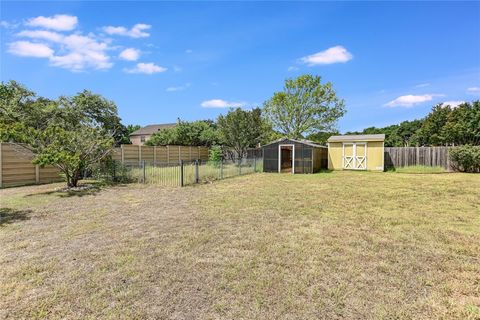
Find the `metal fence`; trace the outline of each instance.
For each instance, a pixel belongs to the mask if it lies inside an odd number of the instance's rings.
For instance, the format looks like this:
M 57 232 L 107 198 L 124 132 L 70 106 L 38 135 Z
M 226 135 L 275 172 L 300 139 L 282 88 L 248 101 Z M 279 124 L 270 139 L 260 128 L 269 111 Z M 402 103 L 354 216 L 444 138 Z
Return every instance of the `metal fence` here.
M 154 164 L 145 161 L 133 163 L 123 163 L 120 161 L 113 161 L 104 163 L 94 170 L 92 174 L 93 178 L 108 180 L 117 182 L 132 183 L 157 184 L 163 186 L 178 187 L 228 178 L 262 171 L 263 162 L 261 158 L 246 158 L 233 161 L 229 160 L 217 161 L 204 161 L 200 160 L 192 161 L 180 161 L 180 163 L 174 164 L 158 163 Z

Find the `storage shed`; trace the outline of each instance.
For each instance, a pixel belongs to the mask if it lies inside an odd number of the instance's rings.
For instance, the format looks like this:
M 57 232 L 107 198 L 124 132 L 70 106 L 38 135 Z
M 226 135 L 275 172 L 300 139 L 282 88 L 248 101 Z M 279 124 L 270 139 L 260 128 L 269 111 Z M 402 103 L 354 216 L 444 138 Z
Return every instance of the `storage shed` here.
M 331 170 L 359 170 L 384 171 L 384 146 L 385 134 L 372 134 L 370 135 L 347 135 L 333 136 L 328 139 L 328 168 Z
M 270 172 L 297 173 L 313 173 L 317 172 L 322 168 L 327 168 L 327 160 L 328 148 L 307 140 L 296 140 L 283 138 L 262 146 L 263 160 L 263 172 Z

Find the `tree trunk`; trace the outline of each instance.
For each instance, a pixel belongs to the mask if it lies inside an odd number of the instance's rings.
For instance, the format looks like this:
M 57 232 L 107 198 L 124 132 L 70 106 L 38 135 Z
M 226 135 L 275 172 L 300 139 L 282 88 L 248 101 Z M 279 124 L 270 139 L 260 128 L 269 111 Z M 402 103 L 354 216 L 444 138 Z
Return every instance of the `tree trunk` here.
M 67 177 L 67 183 L 69 188 L 77 187 L 78 183 L 78 182 L 80 179 L 80 170 L 76 170 L 71 177 Z

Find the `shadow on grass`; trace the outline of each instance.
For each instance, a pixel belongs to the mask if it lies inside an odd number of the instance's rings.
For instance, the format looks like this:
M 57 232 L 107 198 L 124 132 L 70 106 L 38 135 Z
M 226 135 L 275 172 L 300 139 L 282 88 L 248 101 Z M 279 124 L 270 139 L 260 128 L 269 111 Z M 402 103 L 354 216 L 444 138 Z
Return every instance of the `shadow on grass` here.
M 125 184 L 105 182 L 101 181 L 84 181 L 77 186 L 81 189 L 76 190 L 66 189 L 51 190 L 43 192 L 33 193 L 25 195 L 25 197 L 39 196 L 44 195 L 54 195 L 61 198 L 80 197 L 99 194 L 99 192 L 108 187 L 116 186 L 117 187 L 122 187 L 126 186 Z M 81 190 L 82 186 L 89 186 L 89 187 Z
M 17 221 L 23 221 L 28 220 L 30 219 L 29 214 L 33 211 L 29 210 L 18 210 L 10 208 L 0 208 L 0 227 L 1 227 L 5 225 L 13 223 Z

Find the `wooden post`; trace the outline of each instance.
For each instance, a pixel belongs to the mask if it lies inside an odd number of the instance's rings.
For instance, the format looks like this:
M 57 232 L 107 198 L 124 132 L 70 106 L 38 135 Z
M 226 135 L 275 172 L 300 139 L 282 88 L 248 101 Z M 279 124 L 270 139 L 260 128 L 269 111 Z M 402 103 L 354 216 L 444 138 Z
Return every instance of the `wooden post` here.
M 39 184 L 40 182 L 40 170 L 39 165 L 35 165 L 35 176 L 36 184 Z
M 121 146 L 121 160 L 123 166 L 124 163 L 124 152 L 123 143 Z
M 139 147 L 138 151 L 139 157 L 139 161 L 141 164 L 142 160 L 142 151 L 141 150 L 142 146 L 141 145 L 137 146 Z
M 142 161 L 143 173 L 143 181 L 142 181 L 145 185 L 146 181 L 146 171 L 145 160 Z
M 167 154 L 167 165 L 169 165 L 170 159 L 169 145 L 166 146 Z
M 183 171 L 184 167 L 183 162 L 184 161 L 180 160 L 180 186 L 183 187 L 184 185 L 184 179 L 183 177 L 184 173 L 184 169 Z
M 2 150 L 3 146 L 1 141 L 0 144 L 0 189 L 3 185 L 3 178 L 2 180 L 3 167 Z
M 156 162 L 156 146 L 153 146 L 153 164 L 155 168 Z
M 182 161 L 181 154 L 181 146 L 178 146 L 178 154 L 179 160 L 178 158 L 179 162 Z
M 200 179 L 199 178 L 199 162 L 197 159 L 195 162 L 195 183 L 197 183 L 198 184 Z
M 220 179 L 223 179 L 223 157 L 221 158 L 220 169 Z

